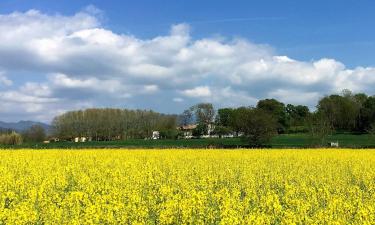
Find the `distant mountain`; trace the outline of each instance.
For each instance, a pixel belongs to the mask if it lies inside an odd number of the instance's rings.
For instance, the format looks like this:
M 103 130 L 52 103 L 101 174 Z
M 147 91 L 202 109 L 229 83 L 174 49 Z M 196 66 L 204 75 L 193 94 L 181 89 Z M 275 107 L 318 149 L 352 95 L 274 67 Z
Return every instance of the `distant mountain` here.
M 50 125 L 44 123 L 32 121 L 21 121 L 14 123 L 16 122 L 4 122 L 0 121 L 0 130 L 3 129 L 10 129 L 21 132 L 28 129 L 32 126 L 35 125 L 39 125 L 43 127 L 46 131 L 49 131 L 51 127 Z

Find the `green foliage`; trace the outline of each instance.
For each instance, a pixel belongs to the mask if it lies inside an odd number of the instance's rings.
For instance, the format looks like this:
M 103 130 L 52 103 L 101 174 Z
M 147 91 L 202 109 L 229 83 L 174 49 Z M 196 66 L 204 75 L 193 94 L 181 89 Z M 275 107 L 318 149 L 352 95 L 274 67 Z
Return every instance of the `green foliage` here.
M 269 143 L 272 138 L 277 134 L 277 123 L 275 119 L 272 115 L 265 111 L 260 109 L 246 108 L 248 109 L 242 109 L 238 116 L 240 116 L 242 120 L 242 124 L 240 126 L 240 130 L 243 134 L 243 138 L 248 142 L 250 146 L 255 147 L 260 147 L 265 145 Z
M 218 125 L 216 125 L 213 132 L 214 135 L 218 135 L 220 138 L 225 135 L 229 135 L 231 133 L 231 129 L 229 127 Z
M 195 129 L 193 129 L 192 134 L 193 136 L 198 137 L 203 136 L 201 135 L 206 135 L 208 132 L 208 125 L 207 125 L 203 123 L 199 123 Z
M 352 131 L 356 130 L 357 121 L 361 107 L 351 93 L 350 91 L 344 90 L 342 95 L 333 95 L 327 96 L 321 99 L 318 103 L 317 108 L 317 112 L 327 119 L 330 124 L 332 128 L 338 131 Z
M 189 125 L 196 121 L 200 125 L 193 131 L 193 135 L 197 137 L 208 134 L 208 128 L 215 124 L 215 130 L 210 133 L 221 136 L 231 133 L 237 135 L 242 133 L 251 126 L 260 127 L 261 121 L 263 127 L 272 127 L 271 125 L 275 120 L 277 133 L 304 133 L 309 132 L 309 136 L 323 145 L 327 136 L 334 132 L 370 132 L 372 124 L 375 124 L 375 97 L 369 97 L 362 93 L 353 94 L 350 90 L 344 90 L 340 95 L 336 94 L 324 97 L 318 103 L 316 111 L 311 113 L 307 106 L 286 104 L 273 99 L 266 99 L 258 101 L 256 109 L 265 114 L 261 120 L 261 115 L 255 115 L 253 121 L 247 118 L 248 112 L 255 109 L 244 107 L 219 109 L 216 114 L 212 103 L 201 103 L 193 106 L 183 112 L 179 117 L 179 125 Z M 90 137 L 98 141 L 107 141 L 137 139 L 150 138 L 152 131 L 160 131 L 161 137 L 174 139 L 182 135 L 176 131 L 177 121 L 177 116 L 160 114 L 152 111 L 140 110 L 112 109 L 89 109 L 69 112 L 55 118 L 53 122 L 56 136 L 66 141 L 75 137 Z M 257 141 L 253 141 L 254 145 L 258 145 Z M 25 140 L 29 139 L 25 134 Z
M 231 121 L 234 113 L 234 109 L 230 108 L 220 108 L 222 109 L 218 109 L 216 120 L 216 124 L 220 126 L 226 127 L 230 127 L 231 125 Z
M 235 108 L 231 115 L 231 117 L 229 121 L 230 122 L 230 126 L 237 134 L 241 131 L 243 127 L 243 123 L 242 116 L 247 113 L 248 108 L 244 107 L 240 107 L 236 109 Z
M 307 133 L 309 129 L 308 128 L 307 122 L 310 115 L 311 114 L 308 107 L 307 106 L 299 105 L 295 105 L 289 104 L 286 106 L 286 110 L 288 122 L 288 128 L 286 132 L 287 133 Z
M 368 97 L 363 103 L 360 111 L 359 122 L 360 129 L 363 130 L 368 131 L 372 129 L 372 124 L 374 124 L 375 122 L 375 97 Z
M 288 126 L 288 119 L 285 104 L 274 99 L 264 99 L 257 102 L 257 108 L 262 110 L 268 113 L 274 117 L 277 121 L 278 125 L 277 129 L 278 133 L 283 133 L 287 130 Z
M 161 130 L 160 133 L 160 139 L 177 139 L 179 134 L 177 130 L 175 129 L 168 129 L 164 130 Z
M 149 149 L 154 148 L 206 148 L 210 146 L 214 146 L 222 148 L 234 148 L 241 147 L 245 148 L 249 146 L 246 139 L 236 138 L 203 138 L 199 139 L 170 139 L 150 140 L 138 139 L 111 141 L 104 142 L 100 141 L 95 141 L 82 143 L 64 142 L 52 142 L 47 144 L 33 143 L 25 143 L 18 145 L 4 145 L 0 144 L 0 148 L 15 149 L 24 148 L 47 149 L 55 149 L 59 148 L 68 149 L 97 148 L 97 149 L 116 148 L 145 148 Z M 340 146 L 340 147 L 353 148 L 375 148 L 375 139 L 374 135 L 366 134 L 348 134 L 333 134 L 326 136 L 325 143 L 338 141 Z M 267 147 L 278 148 L 307 148 L 315 146 L 317 139 L 313 142 L 310 134 L 282 134 L 273 137 L 267 146 Z

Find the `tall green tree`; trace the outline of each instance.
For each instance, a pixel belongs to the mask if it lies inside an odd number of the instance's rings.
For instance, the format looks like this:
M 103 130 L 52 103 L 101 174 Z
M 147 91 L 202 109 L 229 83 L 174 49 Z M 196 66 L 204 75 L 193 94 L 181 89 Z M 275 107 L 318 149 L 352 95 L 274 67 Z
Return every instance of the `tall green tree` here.
M 307 123 L 308 117 L 309 119 L 310 113 L 309 109 L 307 106 L 299 105 L 295 105 L 289 104 L 286 106 L 286 110 L 288 121 L 288 128 L 289 126 L 288 132 L 307 132 L 308 128 Z
M 246 107 L 240 107 L 238 108 L 233 110 L 233 111 L 231 114 L 231 116 L 229 122 L 230 126 L 233 130 L 237 136 L 238 136 L 241 131 L 243 128 L 243 117 L 247 112 L 250 109 Z
M 220 108 L 222 109 L 218 109 L 218 110 L 216 118 L 216 124 L 225 127 L 230 127 L 231 125 L 231 120 L 233 116 L 234 110 L 235 109 L 229 108 Z
M 337 95 L 337 94 L 324 97 L 318 103 L 317 107 L 317 111 L 323 116 L 330 122 L 332 128 L 337 131 L 352 131 L 356 130 L 357 124 L 358 119 L 361 106 L 356 102 L 353 96 L 350 91 L 346 91 L 341 95 Z
M 363 103 L 360 111 L 359 122 L 360 130 L 368 132 L 367 131 L 373 130 L 373 128 L 375 125 L 375 97 L 373 96 L 369 97 L 368 97 L 364 103 Z
M 242 122 L 239 126 L 240 130 L 243 134 L 242 138 L 252 147 L 260 147 L 264 146 L 270 142 L 272 138 L 277 134 L 277 122 L 274 116 L 267 112 L 261 109 L 251 108 L 243 108 L 237 112 L 236 116 L 241 118 Z
M 264 99 L 257 102 L 257 108 L 262 110 L 268 113 L 274 117 L 277 120 L 278 124 L 278 128 L 277 126 L 278 133 L 283 133 L 287 130 L 288 126 L 288 119 L 285 106 L 284 103 L 280 102 L 275 99 Z

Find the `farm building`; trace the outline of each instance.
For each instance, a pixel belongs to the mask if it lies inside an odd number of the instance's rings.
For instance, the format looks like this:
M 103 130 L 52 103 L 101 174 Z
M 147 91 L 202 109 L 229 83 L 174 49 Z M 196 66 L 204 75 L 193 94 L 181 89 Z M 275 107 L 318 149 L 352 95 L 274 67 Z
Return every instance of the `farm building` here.
M 197 126 L 197 124 L 187 124 L 189 125 L 184 125 L 177 128 L 179 130 L 183 132 L 183 137 L 186 139 L 191 139 L 193 136 L 193 131 Z

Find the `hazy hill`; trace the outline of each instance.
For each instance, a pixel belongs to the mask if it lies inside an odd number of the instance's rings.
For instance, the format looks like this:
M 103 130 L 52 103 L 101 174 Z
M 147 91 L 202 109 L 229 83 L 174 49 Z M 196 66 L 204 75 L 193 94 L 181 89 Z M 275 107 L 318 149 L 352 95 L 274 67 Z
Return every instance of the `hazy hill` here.
M 10 122 L 4 122 L 0 121 L 0 129 L 10 129 L 18 131 L 22 131 L 26 130 L 32 126 L 34 125 L 38 125 L 42 126 L 47 132 L 50 128 L 50 125 L 44 123 L 32 121 L 28 121 Z

